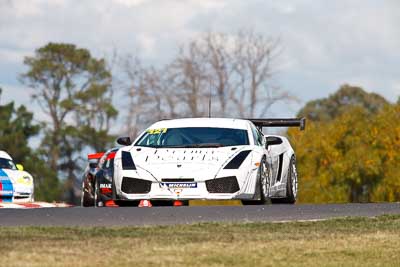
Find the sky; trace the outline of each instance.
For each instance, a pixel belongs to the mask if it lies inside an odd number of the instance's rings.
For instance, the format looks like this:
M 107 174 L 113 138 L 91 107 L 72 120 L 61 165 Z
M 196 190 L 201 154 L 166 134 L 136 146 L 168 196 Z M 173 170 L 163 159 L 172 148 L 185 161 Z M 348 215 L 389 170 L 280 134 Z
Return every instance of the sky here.
M 89 0 L 82 1 L 64 0 L 0 0 L 0 87 L 4 88 L 0 102 L 14 101 L 18 104 L 28 105 L 30 109 L 35 111 L 35 118 L 43 116 L 38 108 L 31 100 L 32 91 L 18 81 L 18 75 L 26 71 L 22 58 L 34 55 L 34 50 L 50 42 L 69 42 L 88 49 L 96 56 L 110 58 L 115 50 L 120 55 L 137 55 L 149 64 L 162 65 L 175 55 L 179 46 L 205 32 L 220 32 L 228 34 L 234 34 L 241 30 L 251 30 L 269 37 L 281 39 L 282 52 L 276 63 L 274 81 L 283 89 L 300 99 L 299 103 L 275 105 L 269 116 L 294 116 L 300 107 L 310 100 L 325 97 L 337 90 L 342 83 L 360 86 L 370 92 L 375 91 L 394 103 L 400 95 L 400 0 L 346 0 L 336 1 L 314 0 L 279 1 L 265 0 Z

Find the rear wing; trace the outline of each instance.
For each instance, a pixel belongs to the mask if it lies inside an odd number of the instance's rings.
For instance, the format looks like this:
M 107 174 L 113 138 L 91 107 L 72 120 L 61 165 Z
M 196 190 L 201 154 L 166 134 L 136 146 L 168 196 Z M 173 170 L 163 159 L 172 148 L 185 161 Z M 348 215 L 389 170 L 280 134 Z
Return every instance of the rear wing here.
M 101 158 L 107 153 L 107 158 L 105 159 L 114 159 L 116 154 L 116 151 L 108 151 L 106 152 L 102 152 L 90 154 L 88 154 L 88 161 L 90 162 L 94 162 L 98 163 Z
M 305 130 L 306 124 L 306 119 L 304 118 L 295 118 L 283 119 L 276 118 L 272 119 L 246 119 L 252 122 L 255 126 L 259 128 L 268 127 L 299 127 L 301 131 L 302 130 Z
M 89 166 L 91 169 L 95 169 L 98 166 L 100 158 L 104 155 L 104 152 L 102 152 L 98 153 L 88 154 L 87 158 L 88 160 Z
M 88 158 L 89 162 L 91 160 L 99 160 L 104 154 L 104 152 L 102 152 L 98 153 L 88 154 Z

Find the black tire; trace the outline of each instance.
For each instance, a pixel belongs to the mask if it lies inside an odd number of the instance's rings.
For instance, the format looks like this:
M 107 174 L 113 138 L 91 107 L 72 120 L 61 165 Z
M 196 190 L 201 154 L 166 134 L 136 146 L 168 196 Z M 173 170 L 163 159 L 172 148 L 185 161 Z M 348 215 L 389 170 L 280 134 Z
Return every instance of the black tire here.
M 93 199 L 90 195 L 85 189 L 85 185 L 83 180 L 82 184 L 82 188 L 81 201 L 81 206 L 84 207 L 88 207 L 93 206 Z
M 114 201 L 117 200 L 116 189 L 114 178 L 113 176 L 112 179 L 112 198 Z
M 297 196 L 297 182 L 298 184 L 297 178 L 297 174 L 295 158 L 296 157 L 292 156 L 289 167 L 288 173 L 288 177 L 286 185 L 286 190 L 287 194 L 285 198 L 272 198 L 271 201 L 274 204 L 293 204 L 296 202 Z M 293 191 L 296 190 L 296 192 Z M 295 186 L 296 188 L 293 187 Z
M 96 179 L 94 182 L 95 186 L 94 193 L 94 197 L 93 202 L 95 207 L 102 207 L 103 205 L 103 203 L 100 197 L 99 185 Z
M 257 177 L 258 175 L 256 193 L 255 195 L 260 199 L 254 200 L 242 200 L 242 204 L 245 205 L 262 205 L 266 203 L 269 198 L 264 195 L 268 195 L 268 192 L 270 184 L 269 173 L 267 170 L 266 160 L 267 159 L 263 158 L 259 167 Z

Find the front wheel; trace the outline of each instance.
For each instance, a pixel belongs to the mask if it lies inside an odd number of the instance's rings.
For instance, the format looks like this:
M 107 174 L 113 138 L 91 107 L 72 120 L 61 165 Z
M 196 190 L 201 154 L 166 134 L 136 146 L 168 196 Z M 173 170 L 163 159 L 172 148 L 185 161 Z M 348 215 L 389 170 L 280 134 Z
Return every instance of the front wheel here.
M 264 157 L 260 163 L 260 165 L 258 171 L 256 195 L 259 194 L 259 200 L 242 200 L 242 204 L 247 205 L 261 205 L 266 203 L 269 198 L 270 178 L 268 169 L 267 164 L 265 159 Z

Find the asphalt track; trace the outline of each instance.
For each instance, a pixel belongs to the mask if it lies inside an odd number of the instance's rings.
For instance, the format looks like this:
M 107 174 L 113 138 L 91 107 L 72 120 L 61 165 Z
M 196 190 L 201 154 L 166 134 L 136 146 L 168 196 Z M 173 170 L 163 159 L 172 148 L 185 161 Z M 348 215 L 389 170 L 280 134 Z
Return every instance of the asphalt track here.
M 0 210 L 0 226 L 131 226 L 154 225 L 189 224 L 203 222 L 271 222 L 291 221 L 318 220 L 331 218 L 353 216 L 361 216 L 372 217 L 387 214 L 400 214 L 400 203 L 382 203 L 380 204 L 336 204 L 314 205 L 274 205 L 252 206 L 229 206 L 163 207 L 141 208 L 131 207 L 109 208 L 80 208 L 82 207 L 66 208 L 14 209 L 4 209 Z

